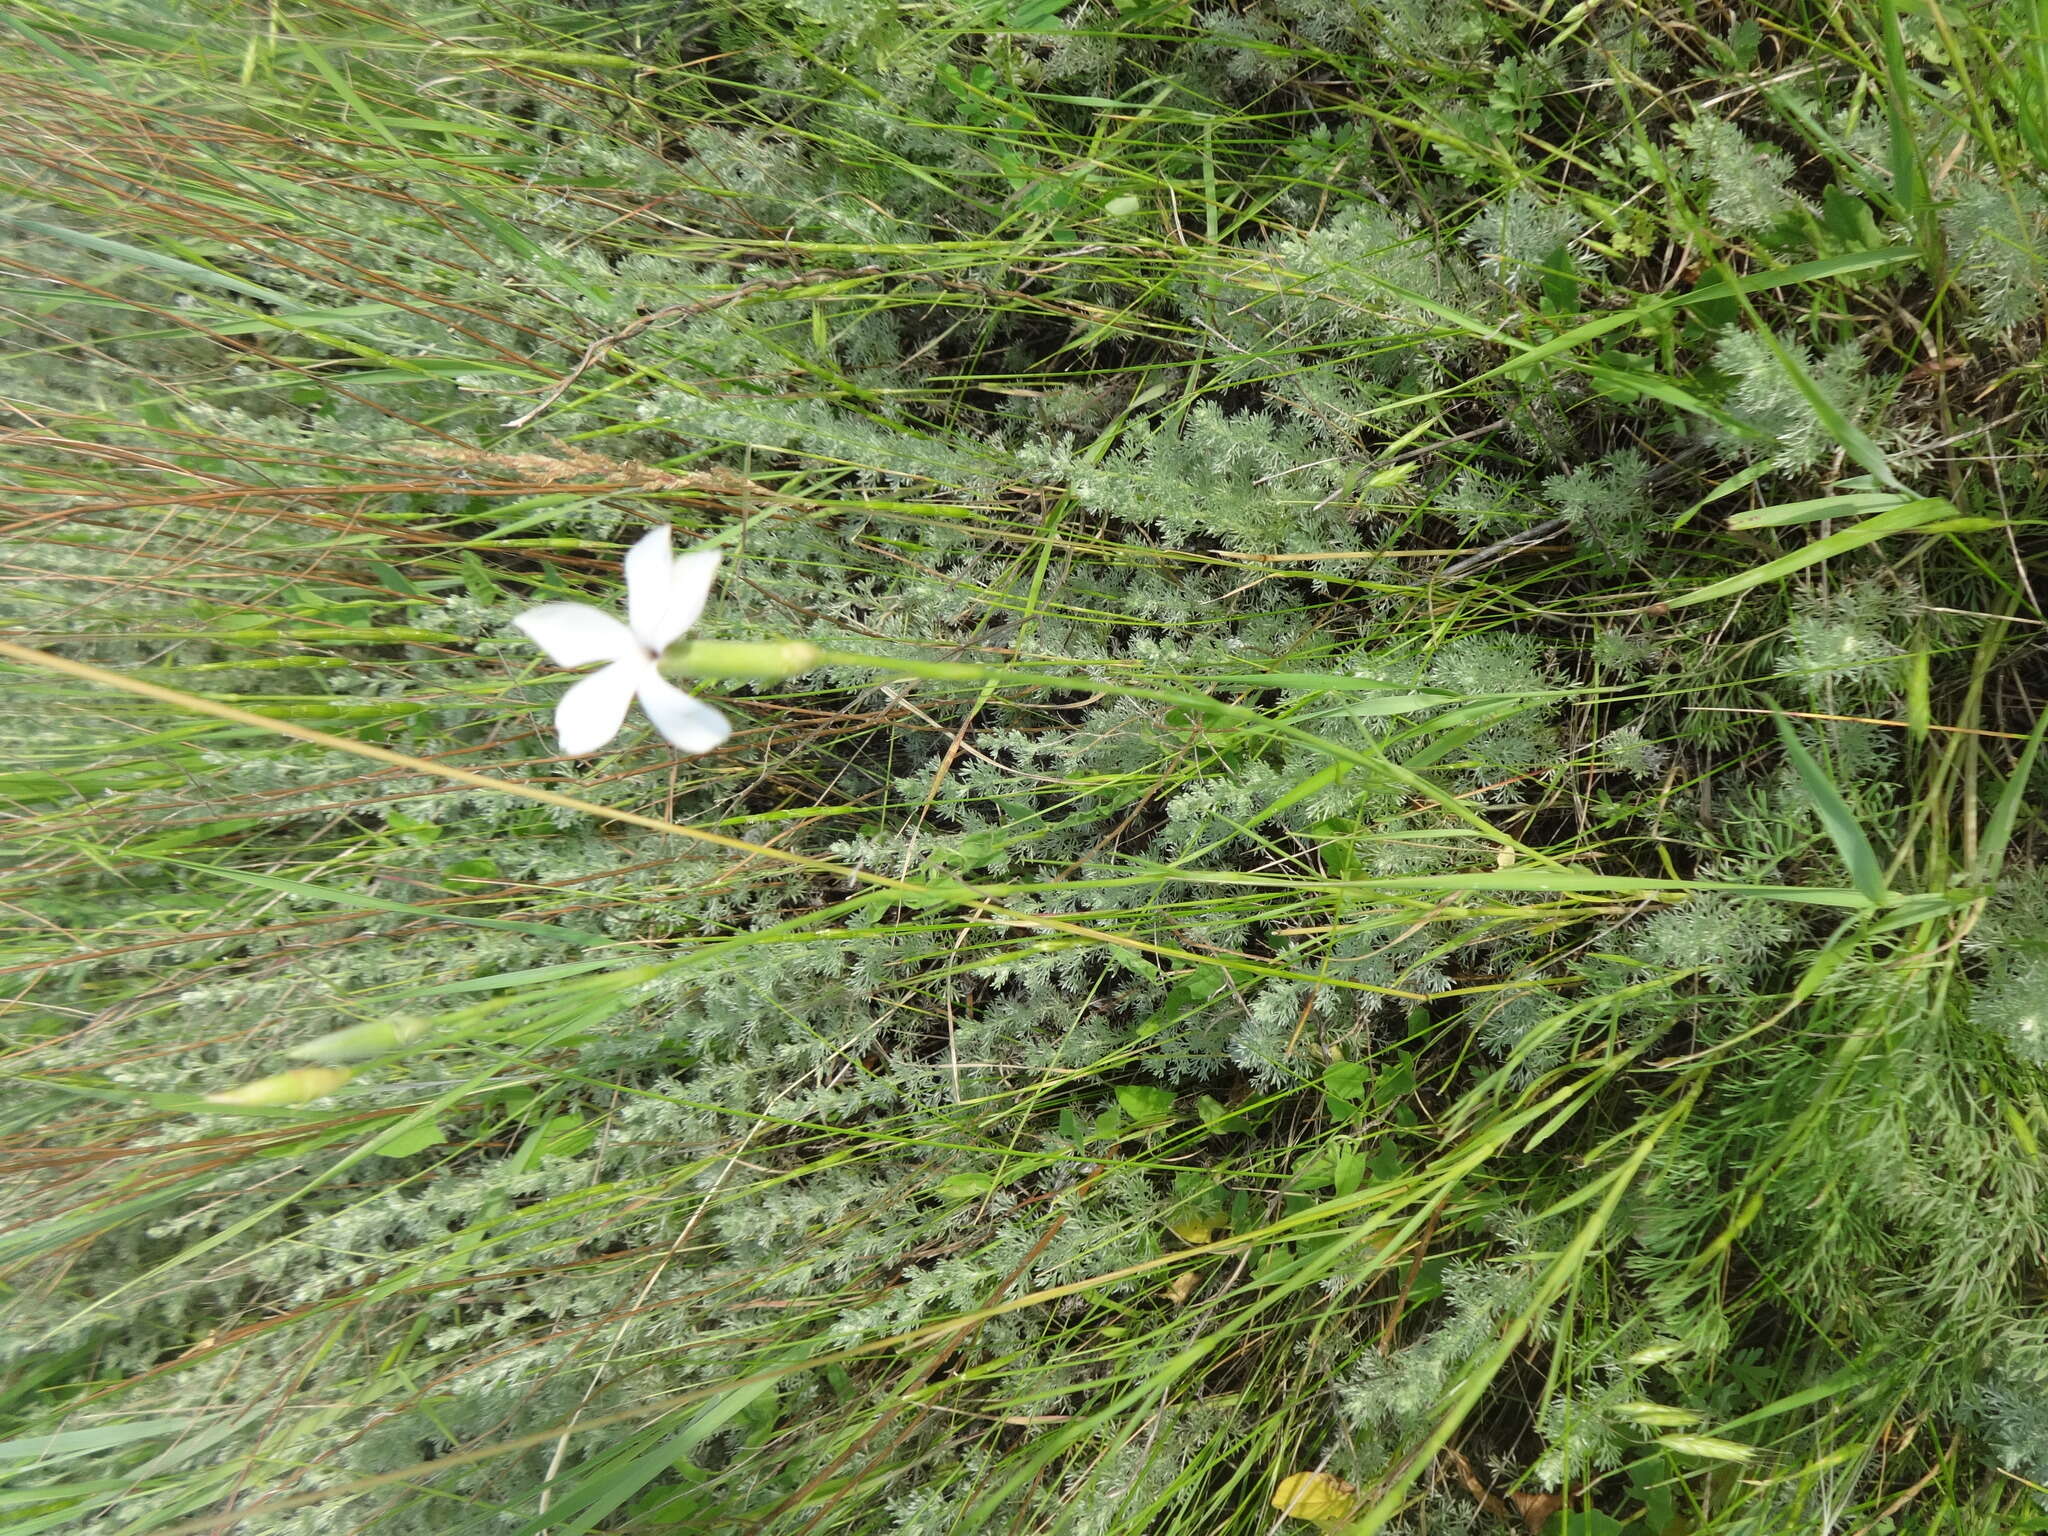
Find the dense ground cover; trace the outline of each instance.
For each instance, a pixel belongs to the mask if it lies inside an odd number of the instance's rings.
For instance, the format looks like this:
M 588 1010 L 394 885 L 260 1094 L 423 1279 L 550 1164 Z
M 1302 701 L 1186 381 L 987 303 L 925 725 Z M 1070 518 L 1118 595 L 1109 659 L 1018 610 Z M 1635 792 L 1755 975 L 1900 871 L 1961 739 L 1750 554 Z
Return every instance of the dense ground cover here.
M 987 0 L 417 5 L 23 0 L 0 19 L 0 385 L 7 691 L 0 1501 L 9 1531 L 1026 1533 L 1553 1532 L 1589 1535 L 2048 1530 L 2047 872 L 2041 862 L 2043 296 L 2048 270 L 2048 16 L 2036 4 L 1524 5 L 1515 0 Z M 691 682 L 736 728 L 716 752 L 679 754 L 636 717 L 596 755 L 562 755 L 549 716 L 567 681 L 512 623 L 540 601 L 621 604 L 620 553 L 654 526 L 725 558 L 698 640 L 806 642 L 830 654 L 790 675 Z

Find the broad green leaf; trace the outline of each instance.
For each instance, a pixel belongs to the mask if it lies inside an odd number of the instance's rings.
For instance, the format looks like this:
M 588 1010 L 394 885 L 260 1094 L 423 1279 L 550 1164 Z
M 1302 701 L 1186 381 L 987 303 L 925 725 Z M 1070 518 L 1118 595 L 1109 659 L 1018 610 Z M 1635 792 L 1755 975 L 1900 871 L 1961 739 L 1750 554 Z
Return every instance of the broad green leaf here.
M 1175 1094 L 1168 1089 L 1146 1085 L 1121 1085 L 1114 1090 L 1118 1105 L 1134 1123 L 1142 1124 L 1167 1118 L 1171 1115 L 1175 1100 Z
M 1212 1095 L 1204 1094 L 1197 1099 L 1197 1110 L 1205 1131 L 1212 1135 L 1224 1135 L 1236 1130 L 1249 1129 L 1249 1124 L 1236 1116 L 1224 1105 Z
M 992 1175 L 985 1173 L 959 1173 L 947 1177 L 938 1184 L 935 1191 L 940 1198 L 950 1201 L 966 1201 L 980 1198 L 992 1192 L 997 1186 L 997 1181 Z
M 1372 1076 L 1372 1068 L 1364 1062 L 1337 1062 L 1324 1069 L 1321 1083 L 1327 1108 L 1332 1115 L 1341 1118 L 1349 1118 L 1359 1113 L 1364 1105 L 1366 1086 Z
M 1173 1024 L 1186 1014 L 1204 1004 L 1227 984 L 1228 972 L 1222 965 L 1198 965 L 1173 984 L 1158 1009 L 1137 1027 L 1138 1038 L 1148 1037 Z
M 1555 1525 L 1546 1527 L 1546 1536 L 1619 1536 L 1625 1529 L 1621 1522 L 1605 1512 L 1594 1510 L 1560 1512 L 1555 1518 Z
M 1355 1147 L 1338 1153 L 1333 1163 L 1332 1184 L 1334 1194 L 1339 1197 L 1350 1195 L 1358 1189 L 1370 1165 L 1367 1153 Z

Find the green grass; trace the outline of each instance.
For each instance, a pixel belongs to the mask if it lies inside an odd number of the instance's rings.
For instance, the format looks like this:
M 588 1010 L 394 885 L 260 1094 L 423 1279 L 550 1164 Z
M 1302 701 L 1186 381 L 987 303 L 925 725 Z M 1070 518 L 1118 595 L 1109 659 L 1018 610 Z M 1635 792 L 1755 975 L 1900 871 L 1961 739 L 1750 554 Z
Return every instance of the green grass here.
M 0 18 L 0 441 L 5 458 L 5 1099 L 0 1101 L 0 1507 L 9 1532 L 975 1533 L 1496 1532 L 1645 1536 L 2048 1530 L 2048 1098 L 2040 345 L 2048 262 L 2048 16 L 2031 4 L 1667 7 L 1251 2 L 285 5 L 51 0 Z M 560 756 L 549 717 L 565 683 L 510 622 L 545 600 L 620 605 L 619 553 L 653 525 L 726 557 L 698 639 L 815 646 L 794 676 L 691 682 L 736 725 L 717 752 L 681 756 L 637 720 L 593 758 Z M 1320 1501 L 1286 1514 L 1275 1490 L 1309 1472 Z

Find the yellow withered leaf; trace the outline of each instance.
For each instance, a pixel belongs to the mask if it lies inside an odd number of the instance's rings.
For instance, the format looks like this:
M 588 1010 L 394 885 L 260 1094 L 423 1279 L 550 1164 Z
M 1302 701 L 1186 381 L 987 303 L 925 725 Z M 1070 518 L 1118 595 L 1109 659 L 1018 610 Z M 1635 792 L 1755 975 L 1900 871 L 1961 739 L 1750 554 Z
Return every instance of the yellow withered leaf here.
M 206 1102 L 233 1107 L 285 1106 L 304 1103 L 331 1093 L 351 1079 L 354 1074 L 351 1069 L 339 1067 L 305 1067 L 274 1074 L 237 1088 L 207 1095 Z
M 1342 1521 L 1350 1516 L 1357 1499 L 1357 1489 L 1341 1479 L 1322 1471 L 1308 1471 L 1290 1475 L 1281 1482 L 1273 1497 L 1272 1505 L 1284 1514 L 1320 1525 Z
M 1168 1222 L 1168 1230 L 1183 1241 L 1198 1246 L 1211 1242 L 1215 1229 L 1214 1219 L 1207 1216 L 1190 1216 Z

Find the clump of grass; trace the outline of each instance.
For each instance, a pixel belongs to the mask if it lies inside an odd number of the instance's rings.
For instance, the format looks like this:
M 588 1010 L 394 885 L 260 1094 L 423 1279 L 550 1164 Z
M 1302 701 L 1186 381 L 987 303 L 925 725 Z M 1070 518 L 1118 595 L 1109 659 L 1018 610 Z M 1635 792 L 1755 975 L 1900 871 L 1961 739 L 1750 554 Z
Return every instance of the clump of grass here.
M 1206 1533 L 1289 1529 L 1623 1533 L 2033 1529 L 2044 1516 L 2044 968 L 2040 600 L 2041 38 L 2002 8 L 1806 12 L 1136 4 L 277 7 L 48 4 L 4 19 L 7 529 L 10 837 L 1 1456 L 19 1529 Z M 541 600 L 617 601 L 617 552 L 657 524 L 727 560 L 699 639 L 806 641 L 823 659 L 795 677 L 704 685 L 738 727 L 721 751 L 683 758 L 638 725 L 590 760 L 559 756 L 547 717 L 563 686 L 510 623 Z

